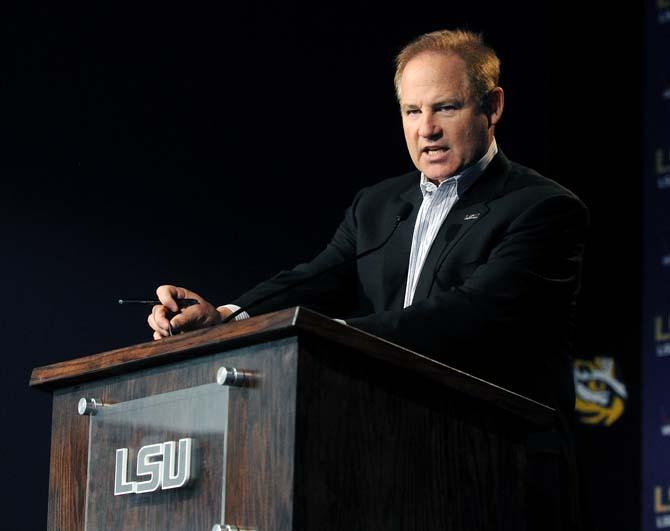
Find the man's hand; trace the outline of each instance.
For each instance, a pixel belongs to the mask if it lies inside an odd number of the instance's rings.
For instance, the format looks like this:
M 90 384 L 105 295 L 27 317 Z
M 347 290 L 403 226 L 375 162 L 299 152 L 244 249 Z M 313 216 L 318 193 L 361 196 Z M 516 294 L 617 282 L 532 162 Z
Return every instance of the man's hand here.
M 174 333 L 188 331 L 213 326 L 220 323 L 223 318 L 232 313 L 229 309 L 223 307 L 219 310 L 196 293 L 183 288 L 170 285 L 162 285 L 155 291 L 162 304 L 154 306 L 151 313 L 148 317 L 148 324 L 154 330 L 153 338 L 157 340 L 170 335 L 169 329 L 170 324 Z M 186 298 L 196 299 L 199 303 L 183 308 L 179 308 L 177 300 Z

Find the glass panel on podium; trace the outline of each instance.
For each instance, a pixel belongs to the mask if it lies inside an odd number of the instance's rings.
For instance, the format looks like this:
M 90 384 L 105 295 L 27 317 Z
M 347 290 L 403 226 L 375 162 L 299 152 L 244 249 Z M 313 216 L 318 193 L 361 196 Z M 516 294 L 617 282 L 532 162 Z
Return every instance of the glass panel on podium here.
M 98 531 L 114 529 L 127 531 L 180 530 L 210 529 L 214 523 L 222 522 L 224 517 L 226 445 L 228 417 L 228 386 L 209 384 L 192 388 L 99 407 L 90 418 L 89 455 L 86 497 L 86 531 Z

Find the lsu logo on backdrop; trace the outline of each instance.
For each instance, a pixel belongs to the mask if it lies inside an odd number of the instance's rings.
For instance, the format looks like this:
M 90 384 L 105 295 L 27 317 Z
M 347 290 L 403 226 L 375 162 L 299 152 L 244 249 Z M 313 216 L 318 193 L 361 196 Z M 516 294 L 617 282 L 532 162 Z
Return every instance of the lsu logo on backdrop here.
M 664 488 L 659 485 L 654 485 L 654 512 L 656 516 L 656 528 L 658 529 L 670 527 L 670 488 Z
M 657 182 L 658 189 L 666 189 L 670 188 L 670 149 L 657 148 L 655 152 L 655 158 L 654 165 Z
M 626 386 L 617 377 L 614 359 L 605 357 L 597 357 L 592 360 L 575 359 L 574 364 L 574 378 L 576 394 L 576 402 L 575 407 L 578 418 L 582 423 L 586 424 L 610 426 L 622 416 L 627 398 Z
M 663 316 L 661 315 L 656 315 L 654 319 L 654 338 L 656 345 L 656 353 L 657 357 L 664 357 L 670 355 L 670 315 Z
M 670 419 L 662 408 L 661 413 L 661 422 L 660 427 L 661 435 L 664 437 L 670 437 Z

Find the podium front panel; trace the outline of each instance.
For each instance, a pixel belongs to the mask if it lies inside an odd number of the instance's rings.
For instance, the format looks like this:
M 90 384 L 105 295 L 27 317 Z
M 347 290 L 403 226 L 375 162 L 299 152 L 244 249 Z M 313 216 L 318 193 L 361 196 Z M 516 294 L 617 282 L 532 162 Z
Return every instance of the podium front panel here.
M 57 389 L 54 394 L 48 525 L 49 531 L 81 531 L 87 529 L 121 529 L 125 531 L 163 529 L 211 530 L 215 524 L 228 524 L 268 531 L 282 531 L 293 528 L 293 477 L 296 391 L 298 356 L 297 337 L 287 337 L 276 340 L 178 360 L 166 365 L 143 368 Z M 195 479 L 186 487 L 150 490 L 155 485 L 144 485 L 142 493 L 114 495 L 115 483 L 146 482 L 151 475 L 137 476 L 137 459 L 140 449 L 149 447 L 144 453 L 150 468 L 173 452 L 170 443 L 174 443 L 175 463 L 179 463 L 179 444 L 182 439 L 191 439 Z M 215 383 L 222 367 L 235 368 L 254 377 L 242 387 L 221 387 Z M 103 404 L 95 415 L 81 416 L 77 413 L 78 403 L 84 396 Z M 116 451 L 127 449 L 124 481 L 116 482 Z
M 226 444 L 229 389 L 216 384 L 210 384 L 99 407 L 91 417 L 90 426 L 85 525 L 86 531 L 121 529 L 128 531 L 192 530 L 194 521 L 220 522 L 224 520 Z

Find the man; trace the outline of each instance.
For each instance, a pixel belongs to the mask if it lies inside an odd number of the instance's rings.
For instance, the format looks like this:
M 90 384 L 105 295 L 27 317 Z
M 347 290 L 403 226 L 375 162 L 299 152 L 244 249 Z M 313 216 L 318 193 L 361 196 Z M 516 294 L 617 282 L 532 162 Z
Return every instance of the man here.
M 578 291 L 587 211 L 576 195 L 529 169 L 508 160 L 497 147 L 493 132 L 504 111 L 504 90 L 498 86 L 500 61 L 476 34 L 460 31 L 443 31 L 423 35 L 403 49 L 397 59 L 395 82 L 407 147 L 417 171 L 376 184 L 359 192 L 328 247 L 310 262 L 284 272 L 244 294 L 232 304 L 216 308 L 195 293 L 173 286 L 159 286 L 157 293 L 162 304 L 155 307 L 148 319 L 156 340 L 169 334 L 169 322 L 176 331 L 215 325 L 237 309 L 380 244 L 390 234 L 397 214 L 410 213 L 380 250 L 249 309 L 253 315 L 301 304 L 345 320 L 349 324 L 551 405 L 569 415 L 575 406 L 570 359 L 575 299 Z M 176 302 L 180 298 L 196 298 L 201 304 L 179 310 Z M 168 322 L 168 312 L 177 313 Z
M 532 170 L 508 160 L 497 147 L 493 132 L 503 113 L 504 91 L 498 85 L 500 61 L 477 35 L 459 30 L 425 34 L 402 50 L 397 59 L 395 82 L 407 147 L 417 171 L 360 190 L 327 248 L 310 262 L 284 272 L 252 289 L 231 304 L 216 308 L 195 293 L 173 286 L 159 286 L 157 293 L 163 305 L 155 306 L 148 320 L 157 340 L 169 334 L 169 323 L 177 331 L 215 325 L 241 306 L 256 314 L 302 304 L 332 316 L 346 318 L 346 323 L 548 404 L 562 412 L 563 428 L 554 436 L 528 443 L 537 454 L 529 468 L 530 504 L 543 529 L 561 528 L 560 519 L 575 519 L 574 486 L 568 470 L 572 461 L 567 424 L 575 405 L 570 357 L 575 308 L 588 215 L 584 204 L 568 190 Z M 349 259 L 349 263 L 257 305 L 258 300 Z M 562 469 L 544 457 L 554 445 L 566 456 Z M 176 299 L 196 298 L 201 304 L 178 310 Z M 379 245 L 391 234 L 391 238 L 378 250 L 354 262 L 356 254 Z M 570 503 L 561 507 L 557 500 L 568 491 Z M 394 229 L 393 219 L 407 217 Z

